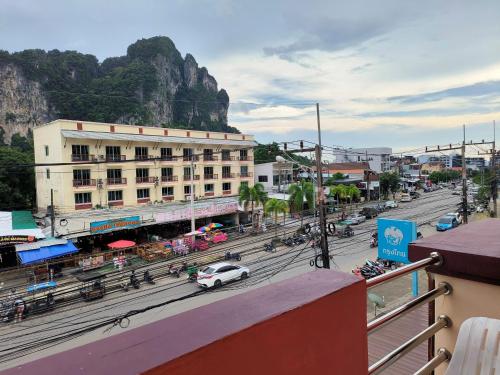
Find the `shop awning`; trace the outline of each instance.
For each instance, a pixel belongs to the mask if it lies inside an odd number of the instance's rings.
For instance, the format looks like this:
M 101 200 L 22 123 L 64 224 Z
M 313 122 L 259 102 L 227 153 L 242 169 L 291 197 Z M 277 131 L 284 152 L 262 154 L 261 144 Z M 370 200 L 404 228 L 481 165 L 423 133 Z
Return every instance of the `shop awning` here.
M 18 250 L 17 254 L 20 260 L 23 265 L 27 265 L 45 261 L 51 259 L 59 257 L 78 252 L 78 250 L 72 242 L 68 241 L 64 244 L 58 244 L 45 246 L 41 246 L 37 249 L 23 250 Z

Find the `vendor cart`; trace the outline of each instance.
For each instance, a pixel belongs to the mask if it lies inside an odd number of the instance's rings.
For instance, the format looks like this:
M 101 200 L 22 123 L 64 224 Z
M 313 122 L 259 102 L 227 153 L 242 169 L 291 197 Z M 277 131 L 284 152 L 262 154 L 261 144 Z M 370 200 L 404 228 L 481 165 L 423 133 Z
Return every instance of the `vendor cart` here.
M 103 298 L 106 292 L 105 287 L 104 281 L 103 279 L 107 277 L 97 272 L 86 272 L 86 273 L 75 276 L 82 284 L 80 288 L 80 295 L 85 301 L 89 301 L 101 298 Z
M 51 309 L 55 306 L 55 299 L 54 294 L 58 284 L 54 281 L 49 281 L 43 283 L 33 284 L 27 287 L 27 293 L 28 295 L 25 302 L 26 308 L 26 313 L 31 314 L 35 314 L 44 312 Z

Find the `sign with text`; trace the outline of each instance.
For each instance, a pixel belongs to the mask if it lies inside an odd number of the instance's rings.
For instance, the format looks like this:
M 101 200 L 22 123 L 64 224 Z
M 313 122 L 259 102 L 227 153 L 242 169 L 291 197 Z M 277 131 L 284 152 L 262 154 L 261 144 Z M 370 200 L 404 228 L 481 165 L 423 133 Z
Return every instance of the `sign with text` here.
M 139 227 L 141 224 L 141 220 L 140 216 L 132 216 L 130 217 L 100 221 L 90 223 L 90 232 L 93 234 L 101 233 L 105 233 L 117 230 L 128 229 Z
M 19 244 L 28 242 L 32 242 L 36 239 L 35 238 L 34 236 L 22 235 L 8 235 L 4 236 L 0 236 L 0 246 L 6 246 L 15 244 Z
M 417 236 L 417 230 L 416 223 L 412 221 L 380 218 L 377 219 L 378 235 L 378 254 L 379 258 L 404 263 L 409 263 L 408 256 L 408 247 L 409 243 L 416 240 Z
M 238 203 L 234 202 L 218 203 L 212 202 L 210 203 L 205 203 L 194 206 L 194 214 L 195 218 L 200 218 L 216 216 L 238 212 Z M 154 218 L 157 223 L 172 222 L 182 221 L 191 219 L 191 209 L 188 205 L 187 207 L 172 209 L 167 211 L 154 214 Z

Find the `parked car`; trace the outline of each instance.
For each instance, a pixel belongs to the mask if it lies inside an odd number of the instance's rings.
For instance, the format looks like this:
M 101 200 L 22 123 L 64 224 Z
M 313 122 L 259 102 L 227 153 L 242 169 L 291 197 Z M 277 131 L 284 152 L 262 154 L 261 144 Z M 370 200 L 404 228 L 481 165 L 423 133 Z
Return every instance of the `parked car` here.
M 343 222 L 346 222 L 348 224 L 352 224 L 356 225 L 366 221 L 366 217 L 364 215 L 358 214 L 353 214 L 349 216 L 348 216 L 346 220 Z
M 462 222 L 462 214 L 460 212 L 456 212 L 454 213 L 448 213 L 444 216 L 449 216 L 455 218 L 457 220 L 458 224 L 461 224 Z
M 359 215 L 361 215 L 368 219 L 374 218 L 374 217 L 378 216 L 379 211 L 376 208 L 372 207 L 364 207 L 359 213 Z
M 436 225 L 436 230 L 439 231 L 444 231 L 452 229 L 458 226 L 459 225 L 455 217 L 445 215 L 439 219 Z
M 408 193 L 403 193 L 402 192 L 400 201 L 403 202 L 411 202 L 412 200 L 412 198 L 410 194 Z
M 392 200 L 385 202 L 385 207 L 388 208 L 397 208 L 398 206 L 396 202 Z
M 409 193 L 412 198 L 415 199 L 419 198 L 420 196 L 420 194 L 419 193 L 415 191 L 412 191 Z
M 222 262 L 210 265 L 209 265 L 198 272 L 197 282 L 199 286 L 204 288 L 219 287 L 223 284 L 233 280 L 242 279 L 240 280 L 246 279 L 250 274 L 250 269 L 244 266 L 229 264 L 231 263 Z

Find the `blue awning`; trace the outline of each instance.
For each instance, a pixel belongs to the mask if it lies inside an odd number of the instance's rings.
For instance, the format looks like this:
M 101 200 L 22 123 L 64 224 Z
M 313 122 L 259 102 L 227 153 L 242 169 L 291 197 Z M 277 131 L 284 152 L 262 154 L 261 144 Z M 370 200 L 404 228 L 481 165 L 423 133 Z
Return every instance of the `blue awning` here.
M 49 246 L 43 246 L 38 249 L 19 251 L 18 250 L 17 254 L 20 260 L 23 265 L 33 264 L 38 262 L 42 262 L 51 259 L 70 254 L 78 252 L 78 250 L 71 241 L 69 241 L 65 244 L 60 244 Z

